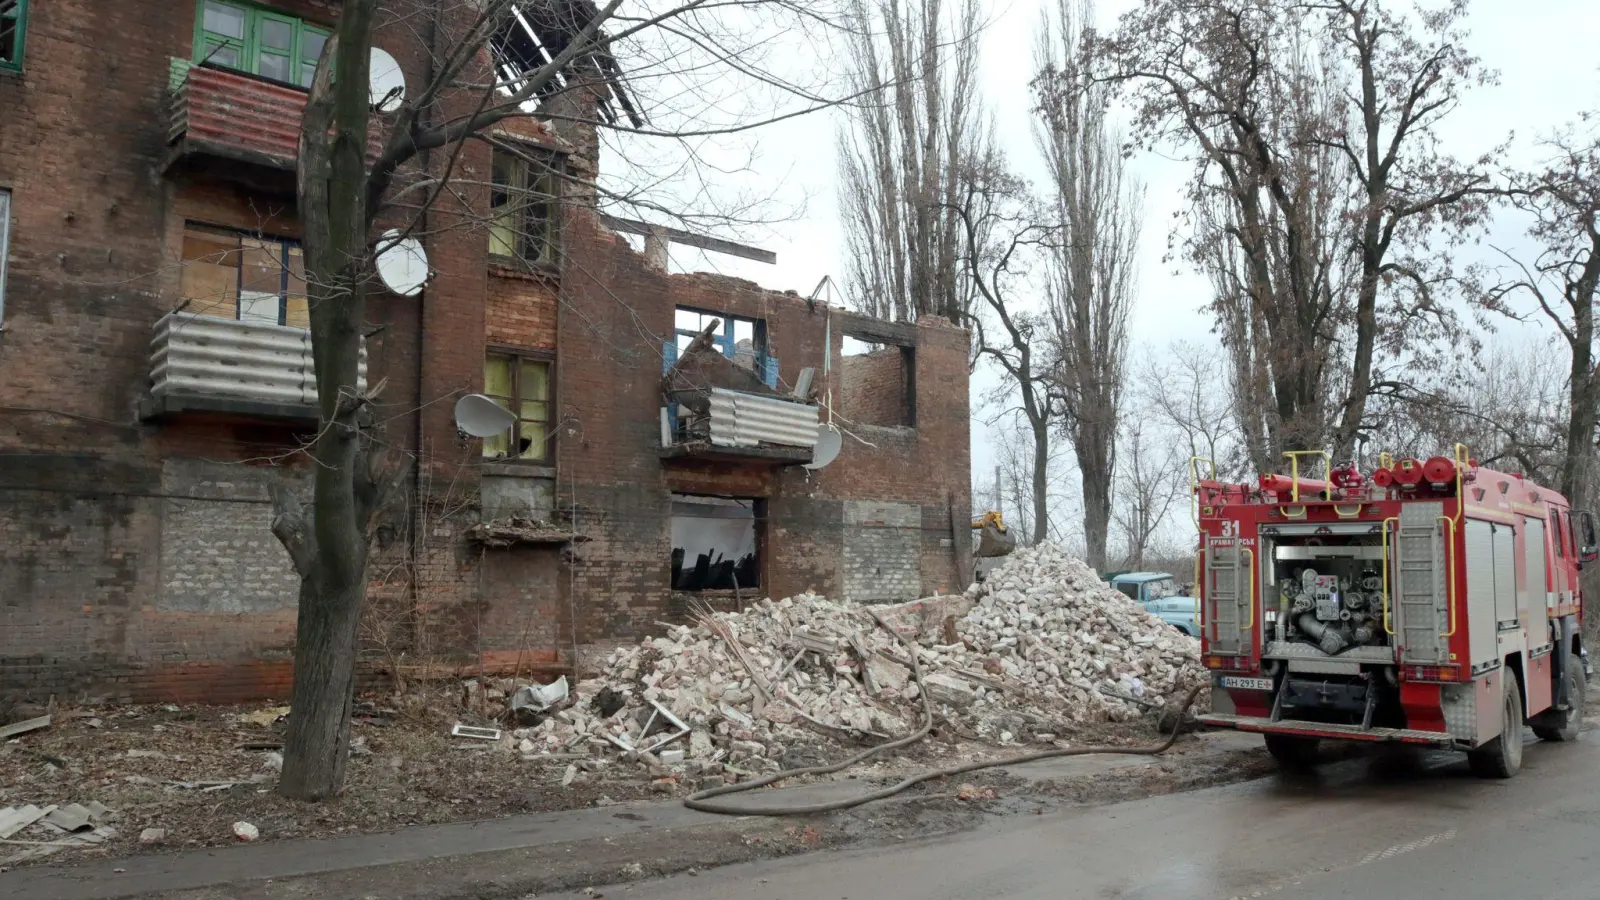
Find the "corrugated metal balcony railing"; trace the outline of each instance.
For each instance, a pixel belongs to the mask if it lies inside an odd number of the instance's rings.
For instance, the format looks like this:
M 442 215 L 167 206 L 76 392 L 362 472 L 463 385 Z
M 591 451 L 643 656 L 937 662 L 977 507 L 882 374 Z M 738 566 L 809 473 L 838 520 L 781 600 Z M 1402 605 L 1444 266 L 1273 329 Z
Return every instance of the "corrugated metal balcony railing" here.
M 710 440 L 713 445 L 729 447 L 757 447 L 764 443 L 778 446 L 810 448 L 816 444 L 818 429 L 818 408 L 812 405 L 720 388 L 712 388 L 710 404 Z
M 306 329 L 233 320 L 176 311 L 162 318 L 157 324 L 151 346 L 151 414 L 190 411 L 210 411 L 294 418 L 315 418 L 317 398 L 310 334 Z M 366 387 L 367 351 L 363 344 L 357 382 L 360 390 Z
M 779 464 L 811 461 L 813 449 L 818 439 L 819 413 L 817 405 L 770 396 L 712 387 L 709 391 L 676 393 L 674 407 L 664 408 L 663 455 L 669 458 L 692 457 L 755 461 L 764 460 Z
M 171 98 L 168 137 L 174 159 L 203 154 L 256 163 L 272 168 L 292 170 L 296 164 L 302 119 L 308 95 L 304 89 L 209 65 L 194 65 L 183 59 L 172 59 L 170 77 Z M 374 126 L 369 137 L 368 156 L 373 159 L 381 149 L 381 134 Z

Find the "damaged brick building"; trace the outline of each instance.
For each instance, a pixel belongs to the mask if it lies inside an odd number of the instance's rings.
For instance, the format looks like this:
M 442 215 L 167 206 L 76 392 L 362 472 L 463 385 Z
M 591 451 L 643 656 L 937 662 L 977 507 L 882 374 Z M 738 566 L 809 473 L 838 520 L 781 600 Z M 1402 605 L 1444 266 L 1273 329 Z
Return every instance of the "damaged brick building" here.
M 375 431 L 407 468 L 405 497 L 376 527 L 365 640 L 369 672 L 400 665 L 445 665 L 451 673 L 571 670 L 594 648 L 640 637 L 688 614 L 694 600 L 731 605 L 808 590 L 870 602 L 962 589 L 969 556 L 968 333 L 939 319 L 891 324 L 728 277 L 666 271 L 670 243 L 763 257 L 758 250 L 605 215 L 587 190 L 602 162 L 590 119 L 633 112 L 601 84 L 577 80 L 543 102 L 568 110 L 561 126 L 527 119 L 460 147 L 457 185 L 431 214 L 481 222 L 482 227 L 429 229 L 421 240 L 431 277 L 415 296 L 381 292 L 368 298 L 365 382 L 379 390 Z M 0 692 L 223 701 L 287 695 L 299 581 L 270 529 L 269 484 L 308 482 L 304 446 L 317 427 L 293 174 L 308 75 L 339 13 L 334 0 L 26 1 L 0 31 L 0 666 Z M 516 413 L 511 429 L 481 441 L 458 430 L 453 406 L 475 392 Z M 416 28 L 387 21 L 376 37 L 414 91 L 427 75 Z M 535 154 L 564 177 L 544 178 L 525 163 Z M 516 228 L 505 227 L 506 196 L 518 198 Z M 647 232 L 642 253 L 618 232 Z

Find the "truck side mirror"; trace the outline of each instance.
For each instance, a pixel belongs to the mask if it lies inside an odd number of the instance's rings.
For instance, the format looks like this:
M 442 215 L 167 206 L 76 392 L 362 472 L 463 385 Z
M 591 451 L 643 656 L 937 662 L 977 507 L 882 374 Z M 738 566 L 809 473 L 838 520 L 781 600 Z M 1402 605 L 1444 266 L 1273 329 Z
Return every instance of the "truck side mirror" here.
M 1581 538 L 1579 548 L 1579 557 L 1580 563 L 1591 563 L 1600 557 L 1600 539 L 1597 539 L 1596 528 L 1593 515 L 1589 510 L 1578 511 L 1579 530 Z

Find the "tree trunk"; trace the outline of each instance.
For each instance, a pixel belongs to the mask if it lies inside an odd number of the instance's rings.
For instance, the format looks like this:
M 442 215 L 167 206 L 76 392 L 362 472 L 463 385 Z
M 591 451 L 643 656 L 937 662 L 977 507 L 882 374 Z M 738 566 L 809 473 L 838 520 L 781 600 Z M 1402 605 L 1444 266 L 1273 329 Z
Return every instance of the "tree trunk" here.
M 1107 542 L 1111 513 L 1111 481 L 1109 473 L 1094 471 L 1100 467 L 1080 456 L 1079 463 L 1082 476 L 1082 489 L 1087 563 L 1099 573 L 1107 570 Z
M 1044 416 L 1031 417 L 1034 445 L 1032 474 L 1033 528 L 1033 543 L 1040 544 L 1048 540 L 1049 532 L 1048 509 L 1048 467 L 1050 452 L 1049 423 Z
M 368 73 L 374 0 L 346 0 L 336 36 L 326 44 L 304 115 L 299 149 L 298 198 L 302 222 L 312 343 L 321 426 L 312 451 L 316 461 L 311 517 L 285 492 L 276 492 L 274 531 L 284 543 L 301 577 L 292 701 L 279 794 L 296 799 L 323 801 L 341 788 L 347 756 L 359 621 L 366 590 L 367 530 L 375 495 L 364 467 L 359 419 L 363 400 L 356 391 L 367 272 L 367 176 L 365 164 L 369 112 Z

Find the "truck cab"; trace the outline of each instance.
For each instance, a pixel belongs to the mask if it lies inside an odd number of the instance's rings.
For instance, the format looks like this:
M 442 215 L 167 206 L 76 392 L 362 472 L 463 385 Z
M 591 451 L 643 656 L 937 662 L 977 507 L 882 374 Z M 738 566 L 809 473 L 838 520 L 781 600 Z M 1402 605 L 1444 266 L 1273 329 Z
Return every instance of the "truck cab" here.
M 1320 451 L 1324 480 L 1300 477 L 1301 454 L 1289 454 L 1291 475 L 1264 475 L 1255 483 L 1234 484 L 1193 476 L 1199 534 L 1196 561 L 1203 663 L 1211 670 L 1212 708 L 1201 723 L 1264 734 L 1268 749 L 1283 765 L 1307 765 L 1321 740 L 1396 742 L 1466 751 L 1475 773 L 1508 778 L 1521 768 L 1524 724 L 1546 741 L 1573 741 L 1580 728 L 1588 675 L 1581 635 L 1584 607 L 1578 572 L 1598 557 L 1593 516 L 1571 508 L 1565 496 L 1515 475 L 1482 467 L 1458 444 L 1453 456 L 1421 460 L 1380 458 L 1378 469 L 1365 476 L 1350 465 L 1335 469 Z
M 1149 612 L 1191 637 L 1199 637 L 1200 632 L 1197 617 L 1199 607 L 1197 598 L 1188 595 L 1177 584 L 1172 574 L 1161 572 L 1115 572 L 1106 579 L 1110 585 L 1139 603 Z

